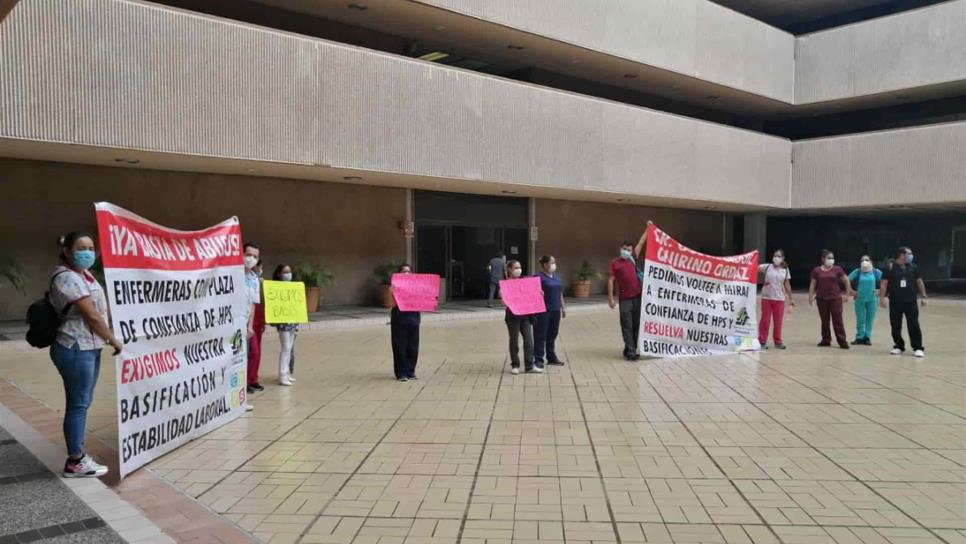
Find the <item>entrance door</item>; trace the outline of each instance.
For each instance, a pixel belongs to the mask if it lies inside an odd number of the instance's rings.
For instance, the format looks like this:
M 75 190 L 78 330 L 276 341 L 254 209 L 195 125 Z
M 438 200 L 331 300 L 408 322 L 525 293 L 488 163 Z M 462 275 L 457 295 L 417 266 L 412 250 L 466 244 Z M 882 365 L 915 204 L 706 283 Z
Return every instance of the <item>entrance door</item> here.
M 952 234 L 952 247 L 950 267 L 950 277 L 956 279 L 966 279 L 966 228 L 955 228 Z

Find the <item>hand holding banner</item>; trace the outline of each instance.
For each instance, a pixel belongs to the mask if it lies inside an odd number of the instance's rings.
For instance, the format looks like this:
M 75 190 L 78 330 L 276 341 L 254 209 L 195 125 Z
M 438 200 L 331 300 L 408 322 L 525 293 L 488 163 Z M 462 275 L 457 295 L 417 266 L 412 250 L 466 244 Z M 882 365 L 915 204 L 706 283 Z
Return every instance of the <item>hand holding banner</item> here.
M 547 312 L 539 278 L 535 277 L 528 277 L 519 279 L 501 280 L 499 284 L 501 295 L 503 300 L 514 315 L 521 316 Z
M 438 305 L 440 277 L 435 274 L 411 274 L 395 273 L 390 280 L 393 288 L 393 295 L 400 311 L 413 312 L 420 312 L 425 311 L 436 312 Z
M 264 305 L 266 323 L 274 324 L 308 323 L 308 318 L 304 283 L 287 281 L 272 281 L 266 280 L 261 284 L 264 293 L 265 307 Z

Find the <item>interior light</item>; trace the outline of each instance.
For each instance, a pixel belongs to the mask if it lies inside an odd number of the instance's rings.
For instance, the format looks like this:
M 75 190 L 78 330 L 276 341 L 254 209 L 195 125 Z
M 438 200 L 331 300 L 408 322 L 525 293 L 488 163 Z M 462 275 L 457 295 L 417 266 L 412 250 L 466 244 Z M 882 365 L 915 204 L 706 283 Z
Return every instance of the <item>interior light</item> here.
M 449 54 L 442 52 L 437 51 L 428 53 L 418 57 L 421 60 L 433 62 L 449 57 Z

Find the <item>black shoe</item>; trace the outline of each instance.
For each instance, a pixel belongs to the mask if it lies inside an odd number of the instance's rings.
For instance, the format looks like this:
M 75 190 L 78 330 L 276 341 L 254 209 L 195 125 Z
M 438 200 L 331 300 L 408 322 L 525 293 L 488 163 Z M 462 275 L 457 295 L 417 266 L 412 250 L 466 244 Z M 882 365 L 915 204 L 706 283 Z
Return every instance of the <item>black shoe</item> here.
M 864 341 L 863 339 L 859 339 L 857 338 L 851 342 L 851 345 L 860 345 L 864 343 Z
M 398 376 L 397 381 L 402 382 L 407 382 L 408 380 L 408 378 L 406 377 L 399 377 Z
M 846 350 L 850 349 L 850 347 L 848 343 L 840 343 L 839 345 L 840 349 L 844 349 Z
M 821 342 L 816 345 L 819 347 L 830 347 L 831 345 L 831 343 L 829 343 Z
M 869 338 L 865 338 L 863 341 L 863 345 L 870 346 L 872 345 L 871 339 Z
M 783 343 L 781 344 L 775 344 L 775 346 L 777 349 L 784 350 L 786 349 L 786 347 Z
M 769 348 L 767 344 L 766 343 L 762 343 L 760 349 L 763 350 L 768 350 Z
M 633 361 L 637 361 L 641 358 L 640 357 L 638 354 L 634 353 L 635 354 L 631 354 L 628 358 L 628 360 Z
M 557 360 L 553 361 L 548 361 L 547 363 L 548 365 L 557 366 L 564 366 L 565 364 L 565 362 Z
M 253 394 L 255 391 L 255 389 L 251 386 L 247 386 L 246 391 L 249 394 Z
M 416 375 L 411 375 L 407 377 L 409 378 L 407 379 L 412 380 L 416 380 L 418 379 Z
M 256 382 L 251 385 L 252 388 L 257 391 L 264 391 L 264 387 L 259 383 Z

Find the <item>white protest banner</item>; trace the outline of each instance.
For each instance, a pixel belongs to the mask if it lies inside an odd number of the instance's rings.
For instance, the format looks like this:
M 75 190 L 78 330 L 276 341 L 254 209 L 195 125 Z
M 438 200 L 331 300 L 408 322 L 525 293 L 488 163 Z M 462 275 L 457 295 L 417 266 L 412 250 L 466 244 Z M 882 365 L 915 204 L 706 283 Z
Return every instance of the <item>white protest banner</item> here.
M 246 298 L 240 225 L 235 217 L 201 231 L 181 231 L 163 227 L 110 203 L 95 203 L 101 252 L 114 332 L 124 345 L 122 353 L 116 358 L 116 370 L 120 472 L 122 477 L 161 455 L 238 417 L 244 412 L 246 380 Z
M 647 230 L 639 344 L 639 351 L 642 356 L 663 357 L 682 357 L 724 354 L 761 349 L 757 339 L 756 292 L 758 252 L 722 257 L 702 254 L 681 244 L 650 223 Z

